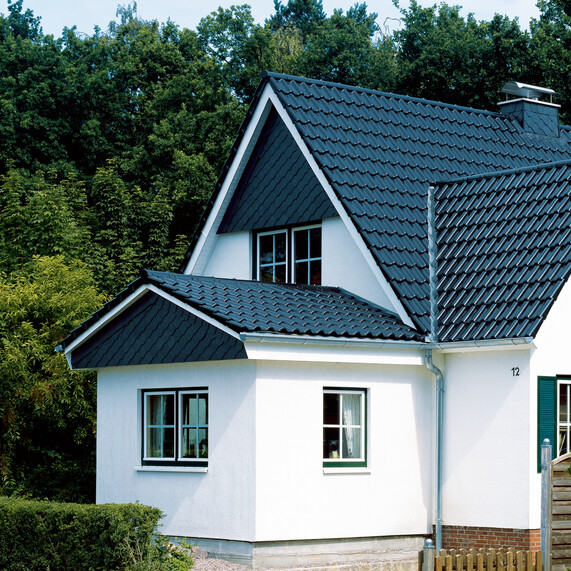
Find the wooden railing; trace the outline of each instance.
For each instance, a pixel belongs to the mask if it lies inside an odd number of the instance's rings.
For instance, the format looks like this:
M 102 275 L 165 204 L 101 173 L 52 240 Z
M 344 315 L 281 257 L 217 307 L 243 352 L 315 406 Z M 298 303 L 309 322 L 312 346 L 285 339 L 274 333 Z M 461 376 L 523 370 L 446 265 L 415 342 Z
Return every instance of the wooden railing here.
M 434 566 L 434 571 L 542 571 L 542 551 L 520 551 L 499 549 L 479 550 L 473 549 L 463 550 L 443 550 L 435 557 Z

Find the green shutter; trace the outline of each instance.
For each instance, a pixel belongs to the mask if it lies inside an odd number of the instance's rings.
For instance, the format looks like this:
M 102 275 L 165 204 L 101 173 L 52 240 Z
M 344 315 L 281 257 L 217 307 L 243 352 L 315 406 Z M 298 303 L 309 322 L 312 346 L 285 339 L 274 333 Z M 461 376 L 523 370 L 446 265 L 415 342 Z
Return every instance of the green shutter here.
M 538 435 L 537 450 L 538 472 L 541 472 L 541 446 L 544 439 L 548 438 L 552 446 L 552 458 L 556 457 L 557 445 L 557 425 L 556 421 L 557 401 L 557 377 L 538 377 Z

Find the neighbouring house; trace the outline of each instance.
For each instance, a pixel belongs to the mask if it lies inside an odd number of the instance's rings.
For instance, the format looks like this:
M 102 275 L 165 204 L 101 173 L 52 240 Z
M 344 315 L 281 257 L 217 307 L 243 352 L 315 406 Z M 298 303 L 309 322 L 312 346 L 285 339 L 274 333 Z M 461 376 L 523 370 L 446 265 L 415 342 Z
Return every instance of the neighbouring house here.
M 367 560 L 414 569 L 425 538 L 435 534 L 438 545 L 538 548 L 540 520 L 539 443 L 548 436 L 560 453 L 569 452 L 571 379 L 571 129 L 560 125 L 552 90 L 515 83 L 506 84 L 499 112 L 490 112 L 297 77 L 265 73 L 179 274 L 148 271 L 62 341 L 71 368 L 98 371 L 97 502 L 140 502 L 160 507 L 167 514 L 162 532 L 191 539 L 212 554 L 259 567 Z

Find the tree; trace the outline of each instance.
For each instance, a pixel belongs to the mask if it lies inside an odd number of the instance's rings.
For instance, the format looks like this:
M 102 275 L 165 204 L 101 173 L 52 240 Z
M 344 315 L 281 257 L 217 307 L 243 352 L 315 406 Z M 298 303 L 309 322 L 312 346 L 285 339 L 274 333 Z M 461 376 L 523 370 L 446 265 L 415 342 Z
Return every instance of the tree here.
M 567 0 L 540 0 L 538 4 L 540 11 L 540 17 L 538 21 L 533 20 L 530 25 L 532 40 L 531 47 L 532 63 L 528 82 L 549 87 L 557 91 L 560 96 L 558 100 L 562 105 L 560 115 L 561 119 L 568 124 L 571 119 L 571 6 Z
M 102 305 L 106 298 L 97 291 L 91 273 L 79 262 L 65 263 L 62 256 L 53 257 L 37 256 L 10 277 L 3 274 L 0 289 L 0 408 L 3 412 L 0 427 L 0 494 L 16 493 L 62 500 L 85 501 L 94 499 L 95 384 L 95 376 L 70 370 L 63 354 L 54 352 L 55 346 L 74 328 Z
M 13 169 L 6 175 L 0 178 L 0 270 L 8 274 L 18 271 L 23 266 L 30 262 L 35 255 L 64 255 L 67 260 L 80 259 L 89 259 L 90 223 L 84 184 L 73 175 L 66 179 L 57 182 L 54 171 L 45 174 L 41 172 L 31 175 Z
M 326 20 L 326 15 L 323 9 L 322 0 L 289 0 L 285 7 L 280 0 L 274 0 L 274 4 L 275 14 L 268 19 L 267 23 L 272 31 L 289 28 L 295 28 L 300 30 L 302 38 L 302 42 L 305 43 L 308 37 L 315 32 L 316 28 Z
M 396 91 L 409 95 L 475 107 L 496 109 L 499 87 L 508 79 L 514 79 L 512 74 L 525 69 L 525 60 L 529 51 L 529 37 L 519 29 L 517 22 L 496 16 L 491 23 L 477 22 L 471 13 L 466 19 L 460 16 L 459 7 L 442 4 L 438 7 L 421 7 L 415 0 L 411 0 L 409 9 L 401 9 L 404 27 L 394 33 L 397 49 L 397 73 Z M 492 62 L 496 58 L 501 69 Z
M 391 89 L 394 81 L 394 50 L 391 42 L 386 37 L 374 42 L 374 36 L 379 30 L 376 23 L 377 13 L 368 13 L 365 4 L 357 4 L 345 14 L 340 10 L 335 10 L 332 16 L 321 21 L 308 36 L 304 51 L 298 58 L 297 67 L 300 74 L 325 80 L 371 88 Z

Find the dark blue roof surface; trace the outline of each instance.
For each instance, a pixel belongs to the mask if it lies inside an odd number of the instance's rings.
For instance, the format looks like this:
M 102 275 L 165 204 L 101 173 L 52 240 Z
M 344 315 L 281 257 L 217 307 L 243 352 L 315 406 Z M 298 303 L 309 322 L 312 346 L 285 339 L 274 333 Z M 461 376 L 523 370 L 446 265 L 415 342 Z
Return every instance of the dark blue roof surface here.
M 525 133 L 518 122 L 507 115 L 318 81 L 269 73 L 264 80 L 270 83 L 379 265 L 417 325 L 427 332 L 429 328 L 429 304 L 426 205 L 429 182 L 571 159 L 570 129 L 561 129 L 559 138 Z
M 188 312 L 153 292 L 148 292 L 103 328 L 95 335 L 80 346 L 71 356 L 72 367 L 76 369 L 87 369 L 118 366 L 173 363 L 247 358 L 242 342 L 234 337 Z
M 396 315 L 336 287 L 309 286 L 216 278 L 146 271 L 147 280 L 192 306 L 213 317 L 238 332 L 266 332 L 290 334 L 404 340 L 423 340 L 422 336 L 406 325 Z
M 146 284 L 153 284 L 161 290 L 237 332 L 263 332 L 298 335 L 380 339 L 403 341 L 423 341 L 424 337 L 403 323 L 399 317 L 367 301 L 336 287 L 309 286 L 216 278 L 150 271 L 144 271 L 141 277 L 68 336 L 61 344 L 65 347 L 138 288 Z
M 438 339 L 443 342 L 470 339 L 534 337 L 571 271 L 571 162 L 555 164 L 442 183 L 436 189 L 436 226 L 438 250 Z
M 275 112 L 270 115 L 254 152 L 235 192 L 218 231 L 222 233 L 268 228 L 319 221 L 337 215 L 336 211 L 328 197 L 281 118 Z

